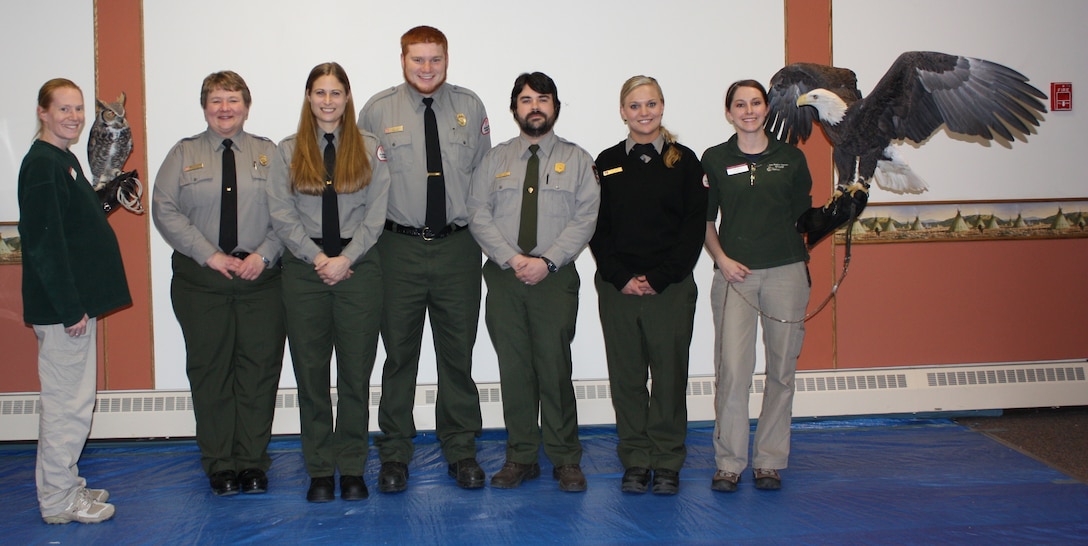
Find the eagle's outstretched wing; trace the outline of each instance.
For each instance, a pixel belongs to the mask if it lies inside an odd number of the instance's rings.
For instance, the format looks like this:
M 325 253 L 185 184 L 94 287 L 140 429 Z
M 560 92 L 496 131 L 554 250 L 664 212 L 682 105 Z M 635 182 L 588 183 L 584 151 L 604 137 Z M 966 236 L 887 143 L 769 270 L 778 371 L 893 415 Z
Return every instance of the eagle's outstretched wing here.
M 779 70 L 771 79 L 771 86 L 768 92 L 769 107 L 768 120 L 768 130 L 779 138 L 793 144 L 807 140 L 811 134 L 813 122 L 819 120 L 816 109 L 800 107 L 796 103 L 799 97 L 815 89 L 826 89 L 833 92 L 842 98 L 848 106 L 861 98 L 861 93 L 857 87 L 856 75 L 852 70 L 810 63 L 793 63 Z
M 934 52 L 907 52 L 900 55 L 868 96 L 857 105 L 847 135 L 878 137 L 887 141 L 907 139 L 921 143 L 943 124 L 952 132 L 984 138 L 990 140 L 1000 137 L 1012 142 L 1015 130 L 1024 136 L 1032 131 L 1027 125 L 1037 126 L 1046 108 L 1040 100 L 1047 96 L 1028 83 L 1024 75 L 1008 67 L 985 60 Z

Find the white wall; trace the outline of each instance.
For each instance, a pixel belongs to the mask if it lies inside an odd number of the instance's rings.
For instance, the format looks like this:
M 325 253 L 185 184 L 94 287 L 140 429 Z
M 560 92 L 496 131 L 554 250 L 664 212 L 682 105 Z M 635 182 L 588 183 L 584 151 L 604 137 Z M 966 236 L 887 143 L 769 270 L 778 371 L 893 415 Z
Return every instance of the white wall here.
M 0 88 L 0 222 L 18 222 L 17 179 L 21 163 L 35 137 L 37 129 L 36 105 L 38 92 L 43 83 L 57 76 L 70 79 L 83 90 L 89 128 L 94 116 L 94 41 L 93 4 L 87 1 L 67 0 L 63 2 L 43 2 L 5 3 L 0 21 L 0 68 L 4 81 Z M 70 148 L 87 170 L 85 135 Z M 0 288 L 19 290 L 18 286 Z
M 721 113 L 724 90 L 731 81 L 747 77 L 768 78 L 784 59 L 782 3 L 717 3 L 683 0 L 666 4 L 644 1 L 590 3 L 562 0 L 536 5 L 481 1 L 445 2 L 429 0 L 402 6 L 351 2 L 302 3 L 290 0 L 233 2 L 224 10 L 221 1 L 193 0 L 183 3 L 149 2 L 144 5 L 149 164 L 153 174 L 175 141 L 203 130 L 205 126 L 198 100 L 201 80 L 212 71 L 231 69 L 245 77 L 255 99 L 245 129 L 278 141 L 296 130 L 308 70 L 322 61 L 338 61 L 348 72 L 357 109 L 376 91 L 401 83 L 399 36 L 414 25 L 429 24 L 443 30 L 450 42 L 449 81 L 477 91 L 488 109 L 494 144 L 518 135 L 508 109 L 510 89 L 519 72 L 540 70 L 555 78 L 563 105 L 555 133 L 585 147 L 593 156 L 626 136 L 618 111 L 619 89 L 624 79 L 643 72 L 659 79 L 666 97 L 665 124 L 698 154 L 732 134 Z M 157 233 L 151 235 L 157 388 L 187 388 L 182 337 L 169 304 L 170 250 Z M 587 250 L 577 264 L 583 279 L 575 348 L 575 377 L 586 379 L 607 378 L 593 279 L 595 265 Z M 701 296 L 696 335 L 691 349 L 693 373 L 710 374 L 713 337 L 708 306 L 710 266 L 706 259 L 699 265 Z M 474 377 L 479 382 L 498 381 L 498 367 L 487 332 L 481 320 L 475 352 Z M 428 329 L 420 367 L 419 383 L 435 383 L 434 356 Z M 730 24 L 732 12 L 743 6 L 747 25 Z M 282 375 L 282 386 L 295 385 L 289 362 Z M 384 353 L 380 353 L 372 382 L 378 385 Z

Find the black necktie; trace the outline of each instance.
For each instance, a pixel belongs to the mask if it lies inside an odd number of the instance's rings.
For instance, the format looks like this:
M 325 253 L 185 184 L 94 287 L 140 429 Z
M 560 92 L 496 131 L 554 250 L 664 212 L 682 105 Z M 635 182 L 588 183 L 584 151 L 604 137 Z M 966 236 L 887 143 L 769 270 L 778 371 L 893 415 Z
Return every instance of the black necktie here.
M 435 114 L 432 108 L 433 98 L 428 96 L 422 100 L 426 106 L 425 115 L 425 134 L 427 169 L 427 200 L 425 225 L 435 232 L 441 231 L 447 225 L 444 180 L 442 169 L 441 150 L 439 143 L 439 133 Z
M 529 147 L 531 155 L 527 162 L 525 178 L 523 187 L 525 191 L 523 196 L 518 244 L 523 253 L 529 254 L 537 245 L 537 239 L 538 215 L 537 204 L 539 169 L 539 158 L 536 154 L 539 149 L 538 144 L 534 144 Z
M 635 144 L 632 148 L 631 155 L 640 159 L 645 163 L 650 162 L 657 154 L 656 148 L 651 144 Z
M 329 257 L 338 257 L 342 249 L 340 231 L 337 194 L 333 182 L 336 159 L 336 150 L 333 143 L 335 135 L 327 133 L 324 136 L 327 141 L 324 151 L 324 162 L 326 170 L 326 184 L 322 196 L 322 224 L 323 252 Z
M 232 253 L 237 246 L 237 189 L 236 164 L 231 140 L 226 138 L 223 142 L 224 149 L 222 153 L 222 186 L 219 245 L 222 251 L 228 254 Z

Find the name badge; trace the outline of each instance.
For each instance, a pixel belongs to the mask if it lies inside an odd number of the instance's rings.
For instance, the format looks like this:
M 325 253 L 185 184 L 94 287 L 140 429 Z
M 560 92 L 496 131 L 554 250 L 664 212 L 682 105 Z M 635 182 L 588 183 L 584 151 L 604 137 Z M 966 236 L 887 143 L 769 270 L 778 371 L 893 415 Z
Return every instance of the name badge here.
M 610 176 L 610 175 L 619 173 L 623 172 L 623 168 L 621 167 L 615 167 L 617 168 L 610 169 L 603 172 L 603 176 Z
M 390 127 L 384 129 L 384 133 L 387 134 L 401 132 L 405 129 L 403 125 L 400 126 Z
M 185 167 L 182 172 L 189 172 L 194 170 L 201 169 L 204 167 L 204 163 L 197 163 L 199 164 L 195 164 Z
M 507 177 L 511 175 L 510 171 L 506 171 L 498 174 L 494 177 L 497 179 Z
M 749 165 L 746 163 L 742 164 L 739 164 L 727 167 L 726 171 L 728 176 L 749 172 Z

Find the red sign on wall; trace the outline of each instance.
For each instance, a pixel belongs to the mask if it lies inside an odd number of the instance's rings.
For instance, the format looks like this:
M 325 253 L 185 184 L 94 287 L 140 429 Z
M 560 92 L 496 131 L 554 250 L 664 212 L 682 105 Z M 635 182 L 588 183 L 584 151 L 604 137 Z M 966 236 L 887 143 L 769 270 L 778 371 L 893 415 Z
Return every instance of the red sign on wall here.
M 1072 82 L 1051 82 L 1051 111 L 1072 111 Z

